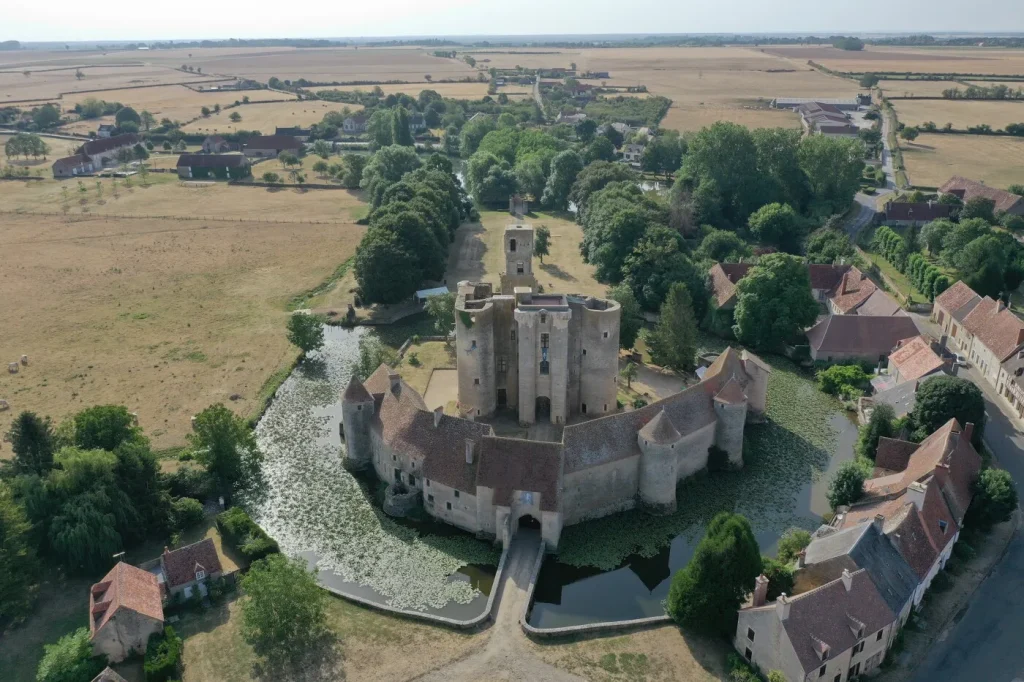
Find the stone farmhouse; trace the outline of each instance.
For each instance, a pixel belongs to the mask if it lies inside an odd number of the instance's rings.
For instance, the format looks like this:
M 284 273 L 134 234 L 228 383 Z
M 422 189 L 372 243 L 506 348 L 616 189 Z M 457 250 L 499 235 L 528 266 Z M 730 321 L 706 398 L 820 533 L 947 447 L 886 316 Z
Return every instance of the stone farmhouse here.
M 365 133 L 369 117 L 363 113 L 357 113 L 345 119 L 342 124 L 342 129 L 346 134 L 355 135 Z
M 981 459 L 970 443 L 974 425 L 961 426 L 953 419 L 920 444 L 884 438 L 880 440 L 874 478 L 867 480 L 865 497 L 853 506 L 840 508 L 831 523 L 819 528 L 798 558 L 793 595 L 782 594 L 771 604 L 766 603 L 769 584 L 764 576 L 758 577 L 750 604 L 739 610 L 734 646 L 746 659 L 763 670 L 780 670 L 788 680 L 823 680 L 845 682 L 876 669 L 914 608 L 918 607 L 932 580 L 949 558 L 971 499 L 971 486 L 981 467 Z
M 90 174 L 95 170 L 89 158 L 82 155 L 72 155 L 74 156 L 65 157 L 58 159 L 51 166 L 54 179 L 62 178 L 73 177 Z
M 885 225 L 909 227 L 920 227 L 935 220 L 947 219 L 951 216 L 953 207 L 936 201 L 916 202 L 901 202 L 889 201 L 884 205 Z
M 94 655 L 106 655 L 111 662 L 119 662 L 132 655 L 144 653 L 151 634 L 162 631 L 164 621 L 161 592 L 156 576 L 148 572 L 120 561 L 102 580 L 91 587 L 89 602 L 89 624 Z
M 874 364 L 883 364 L 900 341 L 919 335 L 919 330 L 910 316 L 828 315 L 806 332 L 812 360 L 830 362 L 862 361 Z
M 308 128 L 294 127 L 276 127 L 274 135 L 277 136 L 288 136 L 293 137 L 302 142 L 307 142 L 312 134 L 312 130 Z
M 125 149 L 133 149 L 141 140 L 137 134 L 123 134 L 89 141 L 80 147 L 77 154 L 87 159 L 96 170 L 109 165 L 116 165 L 119 152 Z
M 288 151 L 297 154 L 301 146 L 299 140 L 293 137 L 281 135 L 273 135 L 271 136 L 255 136 L 249 139 L 245 146 L 244 153 L 246 157 L 255 158 L 276 158 L 281 152 Z
M 938 195 L 951 194 L 966 202 L 977 197 L 987 198 L 994 202 L 996 213 L 1003 212 L 1024 217 L 1024 197 L 996 188 L 988 186 L 983 183 L 955 175 L 938 189 Z
M 499 295 L 490 284 L 460 282 L 456 307 L 456 341 L 460 417 L 427 410 L 422 397 L 389 368 L 382 365 L 363 383 L 353 376 L 343 395 L 343 431 L 346 465 L 356 469 L 372 467 L 380 479 L 390 483 L 389 495 L 422 496 L 423 507 L 432 517 L 505 545 L 521 525 L 539 527 L 547 549 L 556 550 L 563 527 L 637 507 L 659 514 L 676 509 L 676 483 L 705 467 L 712 447 L 724 450 L 733 466 L 741 467 L 744 424 L 764 414 L 769 367 L 754 355 L 728 348 L 707 370 L 701 383 L 639 409 L 621 413 L 615 408 L 620 306 L 611 301 L 560 294 L 535 294 L 531 266 L 533 229 L 515 224 L 505 231 L 506 270 Z M 517 412 L 521 424 L 544 421 L 563 426 L 559 442 L 498 437 L 490 424 L 480 421 L 504 407 Z
M 182 179 L 208 178 L 237 179 L 251 175 L 250 162 L 247 157 L 241 154 L 181 154 L 178 159 L 176 166 L 178 176 Z
M 170 551 L 166 546 L 159 559 L 159 563 L 154 572 L 165 596 L 169 597 L 182 592 L 187 599 L 197 590 L 201 595 L 206 596 L 206 581 L 221 577 L 224 573 L 213 539 L 207 538 L 201 541 Z
M 800 115 L 803 127 L 807 134 L 818 134 L 833 137 L 854 137 L 858 135 L 859 129 L 851 123 L 847 114 L 836 105 L 824 102 L 813 101 L 801 104 L 795 107 L 795 111 Z

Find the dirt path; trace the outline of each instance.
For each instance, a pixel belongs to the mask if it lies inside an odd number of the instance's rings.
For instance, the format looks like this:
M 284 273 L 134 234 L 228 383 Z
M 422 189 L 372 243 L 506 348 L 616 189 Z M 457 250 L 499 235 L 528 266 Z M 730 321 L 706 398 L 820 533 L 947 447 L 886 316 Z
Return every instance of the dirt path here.
M 507 559 L 505 574 L 497 597 L 499 606 L 486 643 L 481 650 L 459 661 L 416 678 L 422 682 L 487 681 L 576 682 L 583 679 L 564 672 L 542 661 L 530 651 L 525 635 L 519 625 L 519 619 L 527 605 L 527 588 L 537 553 L 541 548 L 539 531 L 520 530 L 513 541 Z

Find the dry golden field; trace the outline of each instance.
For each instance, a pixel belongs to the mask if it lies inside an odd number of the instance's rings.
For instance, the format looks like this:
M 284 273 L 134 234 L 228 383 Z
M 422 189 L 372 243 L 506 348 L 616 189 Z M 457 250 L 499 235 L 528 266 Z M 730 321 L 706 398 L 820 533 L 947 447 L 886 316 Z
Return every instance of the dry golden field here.
M 487 68 L 511 69 L 520 66 L 524 68 L 570 68 L 571 63 L 576 62 L 579 68 L 583 69 L 581 56 L 586 50 L 578 49 L 534 48 L 520 48 L 522 49 L 465 51 L 459 52 L 460 55 L 471 55 L 477 62 L 477 66 Z
M 940 127 L 949 122 L 957 129 L 965 129 L 969 126 L 988 124 L 994 129 L 1001 129 L 1011 123 L 1024 123 L 1024 101 L 943 100 L 898 100 L 893 102 L 899 121 L 907 125 L 919 125 L 927 121 L 932 121 Z
M 205 118 L 201 118 L 186 125 L 181 129 L 187 133 L 227 133 L 239 130 L 258 130 L 264 134 L 273 134 L 275 127 L 306 126 L 320 122 L 328 111 L 342 111 L 347 108 L 351 111 L 362 110 L 362 105 L 311 100 L 274 103 L 250 104 L 222 111 Z M 231 121 L 229 116 L 236 111 L 242 116 L 242 120 L 237 123 Z
M 198 92 L 183 86 L 168 86 L 163 87 L 117 90 L 66 96 L 63 101 L 64 107 L 70 109 L 76 104 L 90 97 L 111 102 L 119 102 L 140 111 L 146 110 L 153 114 L 158 120 L 165 117 L 174 120 L 184 121 L 200 115 L 201 107 L 206 106 L 212 109 L 216 105 L 225 106 L 248 97 L 252 100 L 288 101 L 297 99 L 293 95 L 269 90 L 256 90 L 213 92 Z M 244 107 L 237 110 L 244 115 Z
M 954 81 L 897 80 L 881 80 L 878 85 L 888 97 L 940 97 L 944 90 L 955 88 L 965 89 L 962 84 Z
M 1024 183 L 1024 164 L 1020 163 L 1024 155 L 1024 139 L 1004 136 L 927 134 L 921 134 L 913 144 L 900 141 L 909 178 L 912 184 L 927 187 L 939 186 L 955 174 L 986 182 L 990 185 L 1004 188 L 1011 184 Z
M 195 213 L 234 215 L 240 222 L 140 218 L 117 220 L 81 214 L 76 182 L 0 183 L 0 205 L 6 211 L 28 204 L 28 210 L 60 210 L 60 186 L 71 189 L 75 221 L 49 216 L 4 214 L 0 241 L 5 265 L 0 270 L 0 297 L 6 301 L 4 334 L 0 335 L 0 357 L 14 360 L 27 353 L 32 363 L 16 375 L 0 375 L 0 396 L 10 401 L 13 410 L 0 414 L 0 432 L 6 432 L 13 415 L 27 408 L 59 419 L 92 404 L 123 403 L 138 413 L 143 426 L 158 448 L 183 444 L 192 413 L 237 393 L 242 398 L 230 405 L 244 415 L 256 408 L 263 382 L 289 364 L 295 353 L 284 336 L 288 299 L 319 284 L 352 254 L 364 230 L 349 218 L 350 210 L 362 204 L 356 196 L 344 191 L 273 191 L 216 184 L 206 189 L 185 189 L 169 174 L 148 188 L 121 186 L 116 200 L 109 180 L 103 180 L 103 197 L 97 200 L 94 178 L 86 181 L 86 202 L 96 212 L 129 212 L 186 216 Z M 255 222 L 278 219 L 331 220 L 330 224 Z
M 673 104 L 660 124 L 665 128 L 683 131 L 694 131 L 713 124 L 718 121 L 727 121 L 751 128 L 801 128 L 800 118 L 794 111 L 757 108 L 743 108 L 735 106 L 711 105 L 704 106 L 691 104 L 677 105 Z
M 899 72 L 1010 75 L 1024 74 L 1024 50 L 1014 50 L 998 48 L 911 48 L 907 47 L 869 46 L 858 52 L 840 50 L 836 48 L 823 46 L 786 46 L 766 48 L 770 53 L 799 62 L 814 61 L 830 69 L 845 72 Z
M 380 86 L 385 94 L 404 93 L 414 97 L 424 90 L 434 90 L 444 97 L 458 99 L 478 100 L 487 95 L 488 83 L 474 82 L 440 83 L 417 82 L 405 84 L 384 84 Z M 372 86 L 361 88 L 365 90 L 372 89 Z
M 45 99 L 56 99 L 63 93 L 75 93 L 87 90 L 103 90 L 142 85 L 170 84 L 206 80 L 211 77 L 184 73 L 164 66 L 135 65 L 122 67 L 82 66 L 81 70 L 85 76 L 82 80 L 75 79 L 76 67 L 53 71 L 32 71 L 33 67 L 20 70 L 0 72 L 0 104 L 10 101 Z M 21 70 L 30 70 L 30 76 L 24 76 Z M 94 92 L 93 96 L 103 98 L 102 94 Z

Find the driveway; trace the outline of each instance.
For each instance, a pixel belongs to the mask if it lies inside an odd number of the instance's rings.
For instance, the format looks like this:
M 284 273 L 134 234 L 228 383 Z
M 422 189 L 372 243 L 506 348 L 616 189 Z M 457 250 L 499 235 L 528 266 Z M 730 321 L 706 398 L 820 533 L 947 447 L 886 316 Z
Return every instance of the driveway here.
M 912 678 L 912 682 L 1018 682 L 1024 678 L 1024 647 L 1020 647 L 1020 638 L 1024 631 L 1024 592 L 1021 588 L 1021 577 L 1024 573 L 1024 541 L 1018 531 L 1011 542 L 1005 557 L 992 574 L 980 587 L 966 610 L 952 627 L 941 635 Z M 973 368 L 961 371 L 959 375 L 974 381 L 985 394 L 987 421 L 983 440 L 999 461 L 999 465 L 1010 473 L 1019 488 L 1024 479 L 1024 432 L 992 387 Z

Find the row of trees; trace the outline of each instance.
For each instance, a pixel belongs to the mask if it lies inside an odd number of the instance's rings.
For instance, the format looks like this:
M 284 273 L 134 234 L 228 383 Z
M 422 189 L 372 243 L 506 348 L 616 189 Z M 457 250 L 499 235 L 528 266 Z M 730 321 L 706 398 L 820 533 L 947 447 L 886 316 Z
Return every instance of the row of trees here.
M 33 158 L 44 157 L 50 152 L 50 148 L 42 138 L 37 135 L 26 133 L 18 133 L 7 140 L 4 148 L 5 154 L 8 158 L 18 156 L 22 156 L 27 159 L 31 155 Z
M 981 217 L 964 217 L 977 214 L 965 206 L 958 224 L 949 220 L 938 220 L 925 225 L 918 236 L 910 234 L 907 239 L 907 249 L 917 250 L 914 246 L 926 248 L 930 254 L 937 255 L 940 262 L 947 267 L 956 270 L 959 277 L 980 294 L 997 297 L 1006 292 L 1015 290 L 1024 280 L 1024 250 L 1012 235 L 1002 230 L 994 230 L 989 219 Z M 990 206 L 987 214 L 991 216 Z
M 951 285 L 949 278 L 942 274 L 941 270 L 927 261 L 920 253 L 913 252 L 905 239 L 886 225 L 876 229 L 871 246 L 873 251 L 883 256 L 899 270 L 906 273 L 915 287 L 931 301 Z

